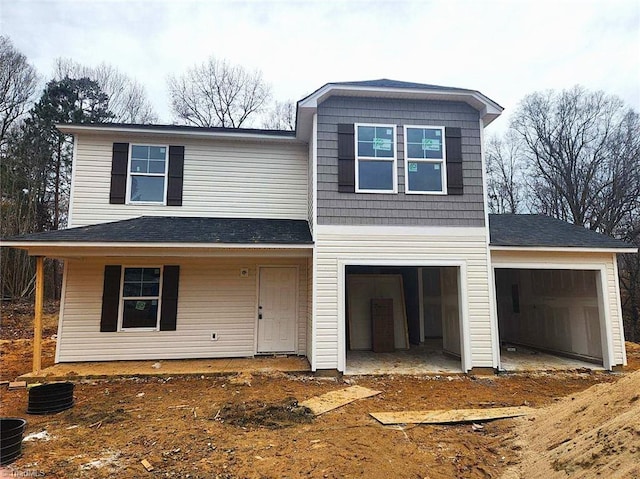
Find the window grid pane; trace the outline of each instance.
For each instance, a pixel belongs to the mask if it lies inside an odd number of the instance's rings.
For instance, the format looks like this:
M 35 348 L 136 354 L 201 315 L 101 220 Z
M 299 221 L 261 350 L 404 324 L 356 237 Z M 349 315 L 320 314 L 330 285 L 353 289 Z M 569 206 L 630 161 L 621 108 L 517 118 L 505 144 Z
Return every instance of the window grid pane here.
M 416 161 L 412 160 L 407 162 L 408 188 L 408 192 L 443 192 L 443 166 L 442 162 L 438 162 Z
M 418 159 L 444 159 L 443 148 L 443 133 L 441 128 L 407 128 L 407 158 Z
M 393 191 L 394 187 L 393 180 L 394 161 L 363 160 L 359 160 L 358 176 L 359 186 L 359 190 L 370 190 Z
M 122 327 L 125 328 L 156 328 L 158 319 L 158 300 L 124 300 Z
M 131 191 L 130 193 L 131 201 L 138 202 L 162 202 L 164 199 L 164 192 L 165 176 L 160 176 L 131 175 Z
M 159 297 L 160 268 L 125 268 L 123 290 L 123 298 L 140 297 Z
M 358 133 L 357 156 L 361 157 L 380 158 L 393 158 L 395 155 L 395 149 L 394 128 L 390 126 L 358 126 Z

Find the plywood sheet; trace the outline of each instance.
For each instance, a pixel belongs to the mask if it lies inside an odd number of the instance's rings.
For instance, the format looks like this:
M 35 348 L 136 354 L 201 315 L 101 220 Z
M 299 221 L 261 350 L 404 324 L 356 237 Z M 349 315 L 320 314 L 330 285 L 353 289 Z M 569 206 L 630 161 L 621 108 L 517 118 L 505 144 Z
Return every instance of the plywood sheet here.
M 378 298 L 389 298 L 393 300 L 394 333 L 394 349 L 409 349 L 407 320 L 402 274 L 348 274 L 347 279 L 349 340 L 349 350 L 372 350 L 371 300 Z
M 300 403 L 300 406 L 308 407 L 315 415 L 319 415 L 350 403 L 356 400 L 374 396 L 381 393 L 358 385 L 343 389 L 329 392 L 319 396 L 314 397 Z
M 369 414 L 383 424 L 387 425 L 396 424 L 442 424 L 468 422 L 475 422 L 514 417 L 530 414 L 533 410 L 533 408 L 523 406 L 521 407 L 508 407 L 484 409 L 433 410 L 417 411 L 385 412 L 374 412 Z

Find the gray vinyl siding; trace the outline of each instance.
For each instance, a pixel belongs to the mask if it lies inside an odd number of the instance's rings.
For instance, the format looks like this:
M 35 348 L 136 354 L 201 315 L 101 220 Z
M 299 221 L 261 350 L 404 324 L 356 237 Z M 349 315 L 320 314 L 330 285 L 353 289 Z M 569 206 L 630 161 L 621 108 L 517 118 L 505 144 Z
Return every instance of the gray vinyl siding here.
M 331 97 L 318 106 L 317 224 L 332 225 L 351 224 L 376 225 L 467 226 L 484 226 L 484 208 L 479 113 L 467 104 L 460 102 L 430 101 L 341 97 Z M 397 152 L 398 194 L 358 193 L 338 193 L 337 125 L 341 123 L 368 123 L 393 124 L 398 126 Z M 404 124 L 455 127 L 461 128 L 463 161 L 464 195 L 404 195 L 404 161 L 403 128 Z

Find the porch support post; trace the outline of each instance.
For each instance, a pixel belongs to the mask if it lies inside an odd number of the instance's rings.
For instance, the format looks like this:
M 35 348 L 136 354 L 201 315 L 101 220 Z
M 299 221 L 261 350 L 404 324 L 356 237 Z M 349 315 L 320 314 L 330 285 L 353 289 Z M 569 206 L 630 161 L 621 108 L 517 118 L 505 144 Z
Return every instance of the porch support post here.
M 36 256 L 36 271 L 35 294 L 35 308 L 34 329 L 33 352 L 33 373 L 39 373 L 41 369 L 42 332 L 42 318 L 43 308 L 44 286 L 44 256 Z

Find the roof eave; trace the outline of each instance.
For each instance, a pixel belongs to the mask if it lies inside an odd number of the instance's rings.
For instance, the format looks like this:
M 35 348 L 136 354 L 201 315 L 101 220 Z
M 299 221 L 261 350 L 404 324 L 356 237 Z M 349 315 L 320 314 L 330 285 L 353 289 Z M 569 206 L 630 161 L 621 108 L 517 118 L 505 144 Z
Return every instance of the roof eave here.
M 313 243 L 165 243 L 113 242 L 43 241 L 3 241 L 2 246 L 12 247 L 24 250 L 31 256 L 42 256 L 54 258 L 111 257 L 138 256 L 170 256 L 181 257 L 234 256 L 234 251 L 236 256 L 252 256 L 256 255 L 265 256 L 273 255 L 306 256 L 310 255 L 313 248 Z
M 425 100 L 436 100 L 459 101 L 466 103 L 478 110 L 485 127 L 497 118 L 504 109 L 498 104 L 478 91 L 461 89 L 453 89 L 449 90 L 387 87 L 375 87 L 335 84 L 329 83 L 298 102 L 297 109 L 298 117 L 303 116 L 298 123 L 296 132 L 299 139 L 307 138 L 311 128 L 309 119 L 320 103 L 330 96 L 368 96 Z
M 200 129 L 186 130 L 178 128 L 172 129 L 173 128 L 157 129 L 152 127 L 136 126 L 109 126 L 97 124 L 88 124 L 84 125 L 72 124 L 55 124 L 56 128 L 63 133 L 70 134 L 77 134 L 88 133 L 93 134 L 106 135 L 115 133 L 120 134 L 151 135 L 160 136 L 158 135 L 189 138 L 241 140 L 248 140 L 272 142 L 286 142 L 299 143 L 300 141 L 295 135 L 279 135 L 271 133 L 222 131 L 213 131 L 205 129 Z
M 491 251 L 527 251 L 550 252 L 585 252 L 608 253 L 637 253 L 639 248 L 622 246 L 620 247 L 597 247 L 575 246 L 525 246 L 503 245 L 496 245 L 490 244 L 489 247 Z

